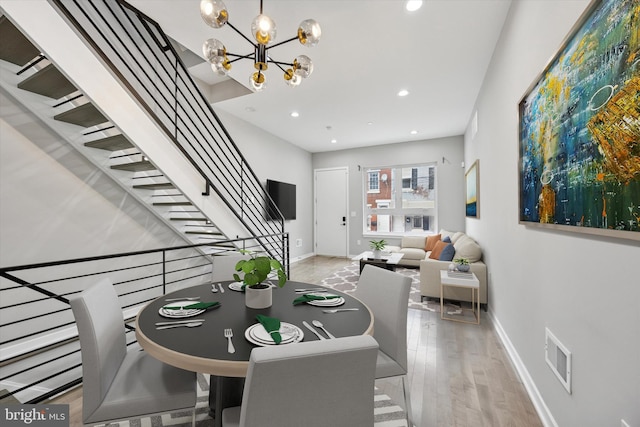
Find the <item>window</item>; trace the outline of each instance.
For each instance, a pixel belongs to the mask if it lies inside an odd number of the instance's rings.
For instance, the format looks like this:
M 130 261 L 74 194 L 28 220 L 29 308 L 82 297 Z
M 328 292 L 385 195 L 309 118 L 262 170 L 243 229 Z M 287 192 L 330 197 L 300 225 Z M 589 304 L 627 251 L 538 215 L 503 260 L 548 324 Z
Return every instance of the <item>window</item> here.
M 400 235 L 414 233 L 422 233 L 435 230 L 436 210 L 436 163 L 426 164 L 365 168 L 363 172 L 364 202 L 364 232 L 369 235 L 382 234 Z
M 380 174 L 378 170 L 374 170 L 376 171 L 369 171 L 368 174 L 368 193 L 378 193 L 379 191 L 379 178 Z

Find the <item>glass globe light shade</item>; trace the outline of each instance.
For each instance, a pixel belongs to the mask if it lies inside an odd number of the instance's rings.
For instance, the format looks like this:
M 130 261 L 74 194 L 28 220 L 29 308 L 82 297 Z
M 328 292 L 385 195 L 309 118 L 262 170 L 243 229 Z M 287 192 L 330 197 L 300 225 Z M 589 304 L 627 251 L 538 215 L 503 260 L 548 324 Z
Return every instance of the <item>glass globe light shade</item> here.
M 269 16 L 262 14 L 256 17 L 253 21 L 251 25 L 251 32 L 255 38 L 258 43 L 265 45 L 275 40 L 277 32 L 275 23 Z
M 294 59 L 294 74 L 303 78 L 309 77 L 313 71 L 313 64 L 311 60 L 308 56 L 304 55 L 300 55 Z
M 302 81 L 302 79 L 300 76 L 294 75 L 291 79 L 287 80 L 286 81 L 287 85 L 290 87 L 294 88 L 298 86 L 299 86 Z
M 206 60 L 212 64 L 217 63 L 221 63 L 225 60 L 226 54 L 226 49 L 222 42 L 216 39 L 207 39 L 203 44 L 203 49 L 202 47 L 203 54 Z
M 213 71 L 215 73 L 222 76 L 224 75 L 228 75 L 229 70 L 231 69 L 231 65 L 227 62 L 229 61 L 223 61 L 225 62 L 221 62 L 211 63 L 211 68 Z
M 250 81 L 251 88 L 257 92 L 263 91 L 266 85 L 264 74 L 257 72 L 256 72 L 251 76 Z
M 321 36 L 321 28 L 318 22 L 312 19 L 308 19 L 301 22 L 298 29 L 298 38 L 300 43 L 308 47 L 313 47 L 317 45 Z
M 220 28 L 225 25 L 228 19 L 228 12 L 225 5 L 222 0 L 201 0 L 200 5 L 200 12 L 202 17 L 206 24 L 214 28 Z

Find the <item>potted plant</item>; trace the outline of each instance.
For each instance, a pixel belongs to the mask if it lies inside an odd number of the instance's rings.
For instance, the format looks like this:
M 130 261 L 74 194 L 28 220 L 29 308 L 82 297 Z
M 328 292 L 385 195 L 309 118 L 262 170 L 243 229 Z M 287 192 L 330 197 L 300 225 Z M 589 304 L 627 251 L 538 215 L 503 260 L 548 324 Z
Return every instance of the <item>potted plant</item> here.
M 282 265 L 277 259 L 263 255 L 259 255 L 253 252 L 242 250 L 240 252 L 244 254 L 250 254 L 251 258 L 241 260 L 236 263 L 235 270 L 244 275 L 242 279 L 238 273 L 233 274 L 234 279 L 239 282 L 242 282 L 242 286 L 245 291 L 245 303 L 247 307 L 259 309 L 271 307 L 272 303 L 272 285 L 264 282 L 272 272 L 276 272 L 278 279 L 278 286 L 283 287 L 286 282 L 287 277 Z
M 370 248 L 373 249 L 373 255 L 374 259 L 380 259 L 381 257 L 381 252 L 386 246 L 387 242 L 383 239 L 379 240 L 374 240 L 370 241 Z
M 464 258 L 457 258 L 453 260 L 456 265 L 457 270 L 463 272 L 468 272 L 470 268 L 470 264 L 468 259 Z

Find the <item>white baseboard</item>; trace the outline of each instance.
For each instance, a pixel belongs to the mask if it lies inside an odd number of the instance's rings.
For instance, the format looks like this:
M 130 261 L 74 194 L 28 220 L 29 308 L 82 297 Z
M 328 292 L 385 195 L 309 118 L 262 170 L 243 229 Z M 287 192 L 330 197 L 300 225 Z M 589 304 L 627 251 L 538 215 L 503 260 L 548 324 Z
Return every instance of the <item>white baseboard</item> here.
M 493 312 L 489 309 L 488 314 L 492 321 L 496 332 L 503 344 L 505 349 L 522 381 L 529 396 L 542 422 L 545 427 L 558 427 L 554 418 L 538 390 L 533 380 L 512 343 L 503 328 L 499 320 L 494 316 Z
M 295 263 L 314 256 L 316 255 L 313 253 L 309 253 L 307 254 L 306 254 L 296 257 L 290 259 L 290 263 Z

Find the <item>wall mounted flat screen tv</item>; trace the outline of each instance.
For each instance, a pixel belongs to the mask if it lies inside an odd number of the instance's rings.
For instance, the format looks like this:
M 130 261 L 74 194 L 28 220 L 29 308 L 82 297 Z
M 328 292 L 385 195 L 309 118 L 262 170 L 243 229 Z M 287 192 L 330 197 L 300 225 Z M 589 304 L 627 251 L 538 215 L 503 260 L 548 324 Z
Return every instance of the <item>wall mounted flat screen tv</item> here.
M 296 185 L 272 180 L 267 180 L 267 192 L 284 217 L 285 220 L 296 220 Z M 273 209 L 272 205 L 269 205 L 267 216 L 270 219 L 278 219 L 277 211 Z

